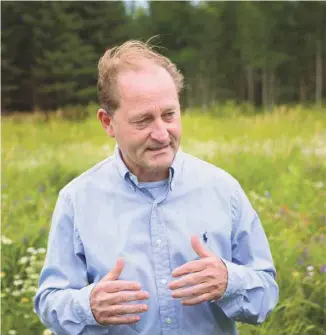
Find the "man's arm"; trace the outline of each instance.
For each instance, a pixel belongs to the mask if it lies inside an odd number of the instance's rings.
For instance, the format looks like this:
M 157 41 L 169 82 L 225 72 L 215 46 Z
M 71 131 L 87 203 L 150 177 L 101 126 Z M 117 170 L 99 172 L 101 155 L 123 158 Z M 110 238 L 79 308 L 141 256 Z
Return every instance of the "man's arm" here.
M 273 310 L 277 303 L 279 291 L 278 286 L 275 280 L 276 272 L 267 239 L 259 218 L 250 203 L 250 202 L 239 184 L 232 198 L 231 206 L 233 226 L 232 239 L 232 262 L 223 260 L 227 268 L 228 274 L 228 282 L 226 290 L 222 298 L 216 302 L 230 319 L 242 322 L 255 324 L 263 322 L 268 314 Z
M 86 264 L 83 247 L 77 231 L 74 226 L 74 211 L 69 197 L 61 193 L 57 202 L 52 221 L 45 264 L 42 270 L 39 282 L 39 288 L 34 301 L 35 310 L 43 322 L 57 335 L 66 334 L 81 334 L 85 332 L 98 335 L 103 334 L 108 334 L 108 330 L 116 325 L 121 325 L 135 323 L 140 319 L 140 315 L 129 315 L 146 312 L 148 308 L 147 304 L 120 304 L 122 303 L 148 299 L 148 292 L 141 290 L 141 286 L 138 282 L 118 280 L 124 266 L 124 259 L 118 259 L 116 264 L 98 283 L 88 284 Z
M 48 249 L 45 263 L 40 276 L 38 290 L 34 299 L 34 304 L 35 310 L 45 325 L 57 334 L 81 334 L 86 326 L 98 326 L 98 325 L 92 314 L 90 307 L 90 293 L 93 288 L 94 284 L 89 285 L 87 275 L 85 260 L 83 254 L 83 248 L 73 224 L 74 216 L 73 208 L 70 199 L 64 194 L 60 193 L 53 215 L 48 244 Z

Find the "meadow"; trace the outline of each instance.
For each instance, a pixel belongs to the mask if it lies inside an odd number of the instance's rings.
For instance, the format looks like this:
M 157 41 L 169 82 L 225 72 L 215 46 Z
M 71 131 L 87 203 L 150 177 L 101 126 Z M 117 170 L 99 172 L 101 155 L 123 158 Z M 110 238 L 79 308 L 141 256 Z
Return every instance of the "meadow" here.
M 274 111 L 257 114 L 246 112 L 234 105 L 215 107 L 205 113 L 196 110 L 188 111 L 183 116 L 183 131 L 182 150 L 210 162 L 226 170 L 238 179 L 258 212 L 269 240 L 277 271 L 277 281 L 280 287 L 280 300 L 277 307 L 263 324 L 256 326 L 239 324 L 239 335 L 326 335 L 326 109 L 278 106 Z M 80 121 L 68 120 L 59 113 L 46 122 L 40 113 L 30 117 L 18 115 L 2 118 L 2 186 L 1 285 L 2 317 L 1 335 L 31 335 L 52 334 L 40 322 L 33 310 L 32 300 L 36 290 L 38 277 L 45 256 L 50 222 L 58 191 L 69 181 L 113 152 L 115 143 L 108 138 L 95 117 L 96 111 L 94 106 L 90 117 Z

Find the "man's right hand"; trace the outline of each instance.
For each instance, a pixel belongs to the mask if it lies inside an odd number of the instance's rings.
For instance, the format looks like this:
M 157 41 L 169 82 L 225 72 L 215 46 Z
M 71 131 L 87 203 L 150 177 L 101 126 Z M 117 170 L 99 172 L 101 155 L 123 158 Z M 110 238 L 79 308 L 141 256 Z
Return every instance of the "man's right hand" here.
M 124 260 L 119 258 L 114 268 L 101 279 L 93 289 L 90 296 L 90 306 L 93 314 L 97 322 L 102 325 L 111 325 L 130 324 L 138 322 L 140 320 L 140 316 L 136 315 L 128 316 L 127 314 L 141 313 L 148 310 L 148 304 L 122 304 L 120 303 L 148 299 L 149 295 L 147 291 L 140 291 L 141 287 L 138 282 L 118 280 L 124 266 Z

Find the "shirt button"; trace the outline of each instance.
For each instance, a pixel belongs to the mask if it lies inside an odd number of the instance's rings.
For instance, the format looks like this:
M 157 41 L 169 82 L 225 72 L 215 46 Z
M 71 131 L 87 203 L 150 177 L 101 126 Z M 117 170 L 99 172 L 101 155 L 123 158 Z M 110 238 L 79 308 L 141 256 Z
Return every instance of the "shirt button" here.
M 161 282 L 163 285 L 167 284 L 167 280 L 166 279 L 162 279 Z
M 167 324 L 171 324 L 172 323 L 172 319 L 171 318 L 167 318 L 166 321 Z
M 159 238 L 156 242 L 157 245 L 160 246 L 162 242 Z

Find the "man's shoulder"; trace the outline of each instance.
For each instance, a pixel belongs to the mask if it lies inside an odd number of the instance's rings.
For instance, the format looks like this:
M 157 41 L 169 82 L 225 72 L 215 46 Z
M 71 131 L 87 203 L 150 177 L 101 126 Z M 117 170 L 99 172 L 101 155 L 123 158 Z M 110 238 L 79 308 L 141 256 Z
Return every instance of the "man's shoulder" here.
M 79 192 L 80 191 L 85 191 L 92 185 L 99 185 L 104 184 L 105 180 L 109 181 L 113 171 L 114 156 L 111 156 L 97 163 L 73 179 L 60 190 L 60 194 L 70 195 L 70 196 Z
M 191 178 L 195 178 L 199 181 L 212 183 L 216 182 L 221 185 L 227 186 L 232 188 L 236 187 L 239 183 L 237 179 L 225 170 L 215 165 L 204 160 L 187 153 L 183 153 L 184 157 L 184 168 L 185 174 Z

